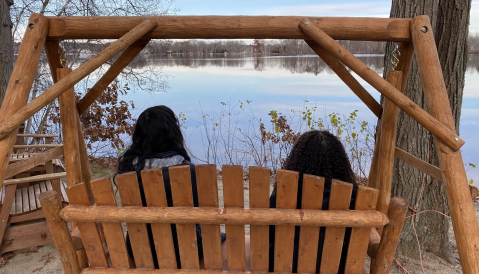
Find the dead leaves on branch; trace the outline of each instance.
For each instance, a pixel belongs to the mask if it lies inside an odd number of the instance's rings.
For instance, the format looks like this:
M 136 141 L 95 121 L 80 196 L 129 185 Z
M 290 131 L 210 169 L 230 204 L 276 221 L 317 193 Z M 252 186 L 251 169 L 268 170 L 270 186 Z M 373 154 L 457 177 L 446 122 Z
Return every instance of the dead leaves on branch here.
M 136 120 L 132 118 L 130 110 L 135 108 L 133 101 L 120 100 L 120 96 L 126 95 L 130 89 L 127 84 L 121 87 L 116 79 L 80 117 L 83 129 L 83 133 L 88 149 L 92 150 L 92 144 L 96 142 L 107 142 L 115 149 L 121 150 L 126 146 L 120 136 L 123 134 L 131 135 L 133 133 Z M 50 120 L 55 124 L 60 124 L 60 110 L 57 106 L 50 115 Z M 82 97 L 82 93 L 76 95 L 77 104 Z

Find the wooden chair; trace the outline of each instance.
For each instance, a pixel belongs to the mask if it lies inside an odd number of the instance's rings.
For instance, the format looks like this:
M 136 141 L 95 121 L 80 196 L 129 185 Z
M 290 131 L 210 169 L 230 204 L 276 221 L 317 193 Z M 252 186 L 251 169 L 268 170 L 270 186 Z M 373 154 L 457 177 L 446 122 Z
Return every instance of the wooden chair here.
M 1 203 L 0 216 L 1 220 L 0 227 L 0 254 L 10 251 L 32 248 L 42 245 L 53 244 L 53 239 L 44 218 L 39 199 L 40 194 L 50 190 L 56 190 L 62 194 L 62 202 L 68 203 L 68 198 L 65 191 L 65 185 L 59 180 L 66 177 L 63 165 L 59 159 L 63 154 L 63 148 L 61 144 L 51 144 L 54 137 L 59 135 L 47 134 L 19 134 L 14 149 L 14 153 L 10 159 L 5 178 L 11 178 L 3 181 L 0 198 Z M 32 137 L 38 139 L 37 144 L 22 145 L 24 137 Z M 40 142 L 40 138 L 46 141 Z
M 277 209 L 269 209 L 270 183 L 270 172 L 268 168 L 250 167 L 249 191 L 244 192 L 243 170 L 242 166 L 223 166 L 223 192 L 217 180 L 216 165 L 198 165 L 196 169 L 199 208 L 193 208 L 193 204 L 189 166 L 169 167 L 173 207 L 167 207 L 165 191 L 161 169 L 146 170 L 141 173 L 147 205 L 143 208 L 136 173 L 128 173 L 117 176 L 117 183 L 122 207 L 118 206 L 110 178 L 105 178 L 92 181 L 91 187 L 97 205 L 89 206 L 87 187 L 82 183 L 68 187 L 67 192 L 71 204 L 62 209 L 56 193 L 51 191 L 42 194 L 40 198 L 47 221 L 53 236 L 66 273 L 169 273 L 199 273 L 193 271 L 203 269 L 203 273 L 223 270 L 220 229 L 220 224 L 225 224 L 227 257 L 227 266 L 224 270 L 237 271 L 267 272 L 269 259 L 269 225 L 275 225 L 274 272 L 292 273 L 292 269 L 295 226 L 300 226 L 298 266 L 298 273 L 315 273 L 320 226 L 326 227 L 320 273 L 337 273 L 346 227 L 352 227 L 346 262 L 346 273 L 363 273 L 371 228 L 382 229 L 382 236 L 372 268 L 370 273 L 389 273 L 407 209 L 407 203 L 402 198 L 393 198 L 387 216 L 375 210 L 379 190 L 360 186 L 356 198 L 356 210 L 348 211 L 353 185 L 333 180 L 330 198 L 329 210 L 321 210 L 324 182 L 322 177 L 304 175 L 301 210 L 296 209 L 298 178 L 298 172 L 278 170 Z M 82 270 L 79 264 L 66 222 L 77 222 L 89 261 L 89 267 Z M 126 269 L 134 266 L 129 261 L 121 222 L 125 222 L 129 233 L 136 269 Z M 195 223 L 201 224 L 204 257 L 201 264 L 197 253 Z M 160 269 L 155 270 L 146 224 L 150 222 Z M 176 224 L 178 245 L 182 270 L 175 270 L 177 265 L 171 229 L 171 223 Z M 250 245 L 245 244 L 245 225 L 250 225 Z M 97 223 L 101 223 L 106 242 L 103 246 Z M 249 207 L 244 206 L 244 193 L 249 199 Z M 222 195 L 224 199 L 224 207 L 219 207 Z

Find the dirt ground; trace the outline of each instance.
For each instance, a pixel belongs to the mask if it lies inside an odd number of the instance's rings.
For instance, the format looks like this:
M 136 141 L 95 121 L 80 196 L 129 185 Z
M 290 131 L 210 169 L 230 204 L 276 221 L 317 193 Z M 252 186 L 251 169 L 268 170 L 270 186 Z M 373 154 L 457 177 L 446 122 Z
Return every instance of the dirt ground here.
M 0 274 L 13 274 L 32 273 L 39 274 L 48 273 L 59 274 L 64 273 L 62 265 L 55 247 L 50 246 L 39 247 L 37 251 L 24 254 L 20 254 L 16 252 L 4 255 L 0 259 Z M 456 264 L 452 265 L 430 253 L 423 253 L 423 265 L 425 272 L 423 271 L 419 260 L 401 258 L 399 261 L 408 272 L 403 271 L 396 263 L 390 274 L 398 274 L 411 273 L 409 274 L 424 273 L 451 274 L 462 273 L 457 252 L 455 248 L 456 244 L 454 238 L 452 226 L 450 227 L 451 245 L 454 250 Z M 245 208 L 249 208 L 249 191 L 248 182 L 245 181 L 244 189 L 245 195 Z M 219 195 L 220 207 L 223 207 L 222 186 L 222 181 L 219 179 Z M 475 202 L 476 214 L 479 223 L 479 203 Z M 369 258 L 367 258 L 366 266 L 369 270 Z M 246 233 L 249 234 L 249 226 L 246 226 Z M 224 227 L 221 228 L 224 232 Z

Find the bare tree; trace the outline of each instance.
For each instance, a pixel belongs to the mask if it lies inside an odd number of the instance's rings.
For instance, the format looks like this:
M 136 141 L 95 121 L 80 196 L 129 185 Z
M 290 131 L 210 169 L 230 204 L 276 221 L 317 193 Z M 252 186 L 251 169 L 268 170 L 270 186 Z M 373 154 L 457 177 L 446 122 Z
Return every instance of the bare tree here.
M 0 66 L 0 106 L 3 101 L 10 76 L 13 68 L 14 60 L 13 47 L 12 30 L 13 26 L 10 15 L 10 8 L 13 4 L 13 0 L 0 0 Z

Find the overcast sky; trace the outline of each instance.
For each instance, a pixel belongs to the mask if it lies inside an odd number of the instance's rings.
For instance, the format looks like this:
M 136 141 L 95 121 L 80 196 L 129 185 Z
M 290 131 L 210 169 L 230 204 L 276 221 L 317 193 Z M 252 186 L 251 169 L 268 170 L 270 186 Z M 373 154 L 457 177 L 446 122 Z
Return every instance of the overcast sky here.
M 243 0 L 239 1 L 217 0 L 175 0 L 175 4 L 181 9 L 179 15 L 293 15 L 316 16 L 329 16 L 374 17 L 389 17 L 390 11 L 391 1 L 376 1 L 372 0 L 368 1 L 340 0 L 331 1 L 305 0 Z M 479 0 L 474 0 L 472 2 L 470 32 L 479 32 Z

